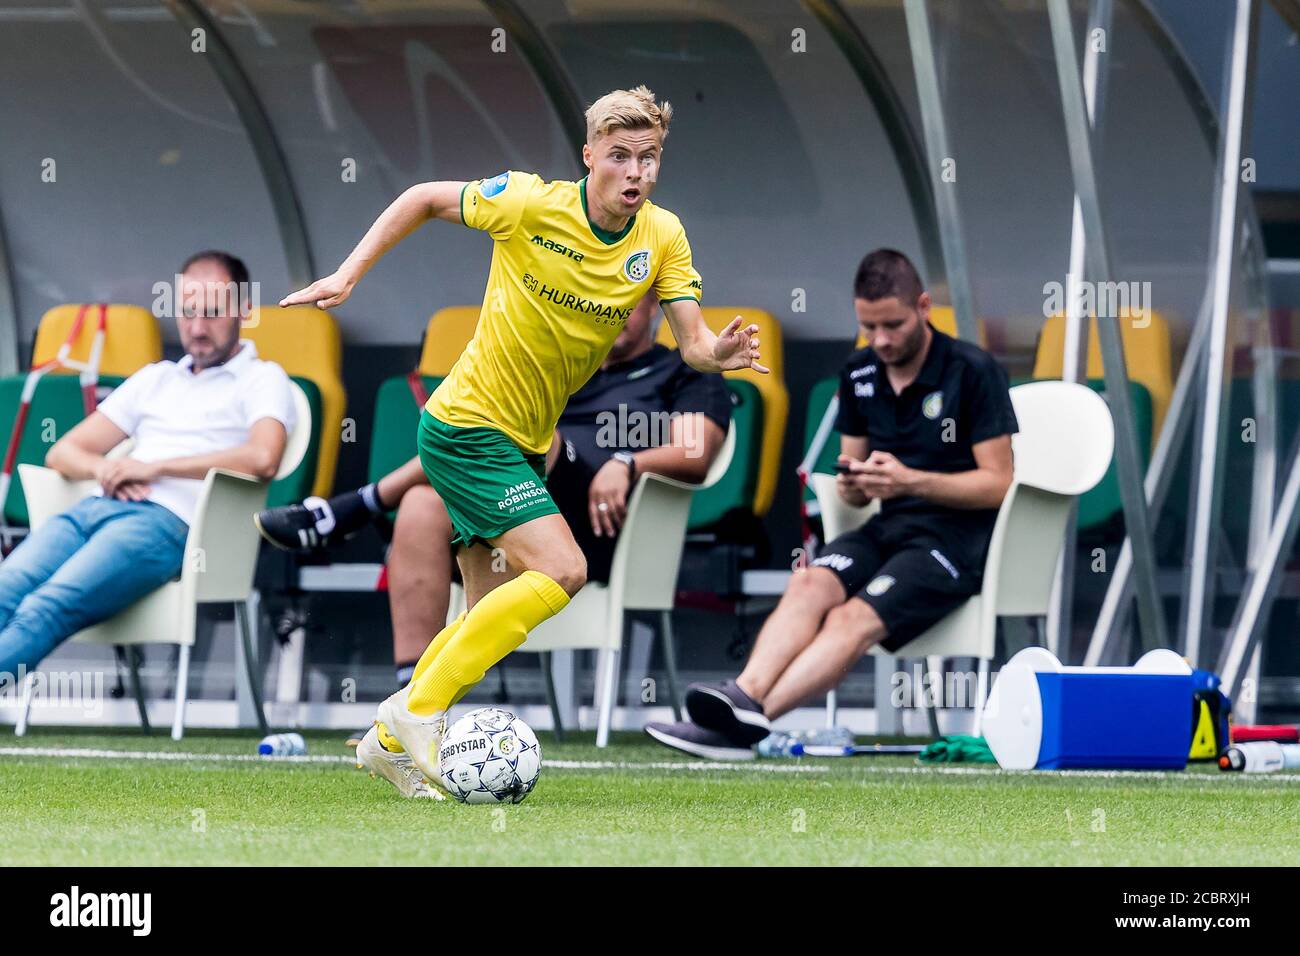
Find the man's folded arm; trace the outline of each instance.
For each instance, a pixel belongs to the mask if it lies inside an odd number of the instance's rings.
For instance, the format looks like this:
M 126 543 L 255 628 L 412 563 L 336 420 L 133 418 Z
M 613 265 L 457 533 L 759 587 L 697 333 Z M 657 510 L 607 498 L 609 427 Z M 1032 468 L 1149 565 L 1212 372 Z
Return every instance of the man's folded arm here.
M 265 417 L 255 421 L 249 430 L 248 441 L 231 448 L 205 454 L 161 460 L 154 463 L 160 477 L 203 479 L 211 468 L 226 469 L 266 480 L 273 478 L 277 472 L 287 441 L 285 426 L 275 418 Z
M 130 436 L 102 412 L 97 410 L 77 425 L 50 448 L 45 457 L 45 465 L 57 471 L 67 480 L 81 480 L 94 478 L 108 451 Z

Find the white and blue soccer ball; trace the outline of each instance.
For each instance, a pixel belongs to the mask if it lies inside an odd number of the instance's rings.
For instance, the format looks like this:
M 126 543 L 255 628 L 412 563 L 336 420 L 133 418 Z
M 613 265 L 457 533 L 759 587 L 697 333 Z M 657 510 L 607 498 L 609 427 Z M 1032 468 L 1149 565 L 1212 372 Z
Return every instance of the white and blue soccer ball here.
M 439 773 L 441 786 L 458 801 L 466 803 L 519 803 L 530 793 L 537 781 L 541 767 L 540 745 L 532 729 L 514 714 L 499 708 L 489 707 L 475 710 L 456 720 L 444 734 L 439 751 Z

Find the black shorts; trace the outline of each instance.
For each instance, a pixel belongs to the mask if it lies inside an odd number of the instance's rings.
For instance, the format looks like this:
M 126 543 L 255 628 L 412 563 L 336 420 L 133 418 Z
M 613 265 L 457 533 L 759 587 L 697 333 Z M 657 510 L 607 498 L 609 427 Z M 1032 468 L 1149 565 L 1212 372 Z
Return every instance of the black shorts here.
M 568 524 L 576 542 L 587 559 L 587 580 L 608 583 L 617 538 L 597 537 L 592 530 L 588 506 L 590 485 L 597 469 L 576 453 L 571 443 L 562 440 L 559 454 L 546 482 L 551 498 Z
M 862 599 L 878 613 L 888 632 L 881 646 L 894 653 L 981 590 L 979 576 L 957 566 L 949 557 L 941 536 L 918 531 L 914 522 L 905 527 L 877 516 L 856 530 L 845 533 L 823 547 L 811 566 L 828 568 L 840 579 L 848 596 Z

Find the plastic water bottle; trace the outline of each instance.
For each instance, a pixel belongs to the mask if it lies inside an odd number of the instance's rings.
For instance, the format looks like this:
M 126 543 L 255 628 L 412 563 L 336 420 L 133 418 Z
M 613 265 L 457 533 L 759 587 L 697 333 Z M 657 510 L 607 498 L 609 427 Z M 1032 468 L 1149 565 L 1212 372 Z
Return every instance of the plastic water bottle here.
M 271 734 L 261 740 L 258 746 L 258 755 L 269 756 L 293 756 L 306 754 L 307 750 L 304 738 L 298 733 Z
M 794 735 L 777 731 L 771 733 L 757 745 L 758 756 L 762 758 L 789 757 L 795 757 L 802 756 L 804 751 L 802 742 Z
M 801 735 L 802 749 L 806 755 L 831 757 L 850 756 L 854 752 L 855 740 L 854 735 L 846 728 L 837 726 L 819 729 Z
M 1269 773 L 1300 768 L 1300 744 L 1283 744 L 1272 741 L 1256 741 L 1241 743 L 1228 748 L 1218 760 L 1221 770 L 1251 773 Z

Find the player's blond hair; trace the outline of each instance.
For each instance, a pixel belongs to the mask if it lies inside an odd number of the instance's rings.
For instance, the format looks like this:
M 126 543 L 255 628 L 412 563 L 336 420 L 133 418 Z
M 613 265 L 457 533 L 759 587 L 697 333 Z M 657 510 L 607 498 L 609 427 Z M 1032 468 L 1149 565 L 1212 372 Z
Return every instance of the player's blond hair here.
M 592 144 L 600 137 L 621 129 L 633 130 L 658 129 L 662 140 L 666 138 L 673 113 L 672 105 L 666 101 L 656 104 L 654 93 L 645 84 L 630 90 L 614 90 L 597 99 L 586 111 L 587 143 Z

